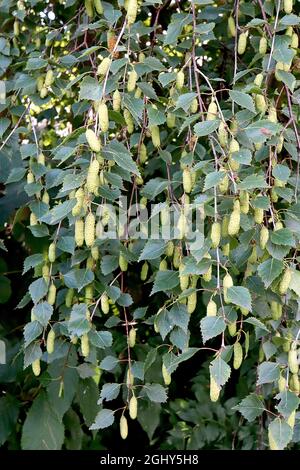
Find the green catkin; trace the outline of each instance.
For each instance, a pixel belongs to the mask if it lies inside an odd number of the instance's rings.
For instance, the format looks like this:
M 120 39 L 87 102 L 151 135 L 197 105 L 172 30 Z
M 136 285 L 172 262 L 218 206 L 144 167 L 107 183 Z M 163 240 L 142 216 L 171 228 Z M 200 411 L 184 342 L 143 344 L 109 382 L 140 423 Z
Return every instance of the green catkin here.
M 219 125 L 218 132 L 218 136 L 220 145 L 224 148 L 225 147 L 228 145 L 228 136 L 227 127 L 223 121 L 221 121 Z
M 115 90 L 115 92 L 113 94 L 113 110 L 117 112 L 119 112 L 121 108 L 121 95 L 119 91 L 120 90 Z
M 206 314 L 208 316 L 216 316 L 217 314 L 217 304 L 212 300 L 210 300 L 207 305 Z
M 289 267 L 284 271 L 284 273 L 279 284 L 279 293 L 282 295 L 286 294 L 290 284 L 292 276 L 292 273 Z
M 48 258 L 50 263 L 54 263 L 56 259 L 56 246 L 55 242 L 53 242 L 49 245 L 48 252 Z
M 223 218 L 221 228 L 221 235 L 224 239 L 225 238 L 228 236 L 228 231 L 229 219 L 228 215 L 225 215 Z
M 42 277 L 47 281 L 49 280 L 50 272 L 50 270 L 48 264 L 44 264 L 42 267 Z
M 65 304 L 67 308 L 70 308 L 72 305 L 74 294 L 74 288 L 69 288 L 67 291 L 65 299 Z
M 236 321 L 229 323 L 228 326 L 228 331 L 231 337 L 235 336 L 237 329 Z
M 153 146 L 156 148 L 160 147 L 160 136 L 159 127 L 156 125 L 154 125 L 150 127 L 150 133 L 152 140 Z
M 91 255 L 94 261 L 98 261 L 100 256 L 99 250 L 98 246 L 94 245 L 91 248 Z
M 87 129 L 85 135 L 86 135 L 86 139 L 89 145 L 91 150 L 95 152 L 100 152 L 101 148 L 101 144 L 100 141 L 93 130 L 91 129 Z
M 108 297 L 105 293 L 103 294 L 102 294 L 100 303 L 101 305 L 101 309 L 104 314 L 108 314 L 109 312 L 109 302 Z
M 263 81 L 263 77 L 264 78 L 262 73 L 260 73 L 256 75 L 254 80 L 254 84 L 258 87 L 261 87 Z
M 101 0 L 93 0 L 94 4 L 94 6 L 96 10 L 99 15 L 102 15 L 104 10 L 103 11 L 103 6 Z
M 223 282 L 223 287 L 224 299 L 225 303 L 229 303 L 229 301 L 227 297 L 227 292 L 228 288 L 232 287 L 233 285 L 233 281 L 231 276 L 228 272 L 224 277 Z
M 184 72 L 181 70 L 177 72 L 176 77 L 176 87 L 179 91 L 180 90 L 183 88 L 184 84 L 184 78 L 185 80 Z
M 86 187 L 88 191 L 95 194 L 98 188 L 99 184 L 99 174 L 100 166 L 99 162 L 95 159 L 90 163 L 87 176 Z
M 265 55 L 267 51 L 267 40 L 265 36 L 262 36 L 259 43 L 259 53 L 263 55 Z
M 147 262 L 148 261 L 145 261 L 142 266 L 141 271 L 140 278 L 143 282 L 144 281 L 146 280 L 148 276 L 148 272 L 149 266 Z
M 89 305 L 93 303 L 94 293 L 94 285 L 92 284 L 90 284 L 85 287 L 85 303 Z
M 174 253 L 174 243 L 170 240 L 169 240 L 166 246 L 165 253 L 167 257 L 172 257 Z
M 166 271 L 168 269 L 168 265 L 166 260 L 165 259 L 161 260 L 161 261 L 159 265 L 159 271 Z
M 260 233 L 260 247 L 263 251 L 265 249 L 269 239 L 269 232 L 267 228 L 268 227 L 262 226 Z
M 264 210 L 260 208 L 255 208 L 254 211 L 254 221 L 258 224 L 262 224 L 264 219 Z
M 255 97 L 255 102 L 257 111 L 264 114 L 266 112 L 267 106 L 264 96 L 260 94 L 256 94 Z
M 83 246 L 84 240 L 84 233 L 85 225 L 83 219 L 77 219 L 75 222 L 75 242 L 78 247 L 79 247 Z
M 49 69 L 46 74 L 44 82 L 44 85 L 47 87 L 51 86 L 54 81 L 54 77 L 53 70 L 51 69 Z
M 292 13 L 293 7 L 293 0 L 284 0 L 283 4 L 283 8 L 285 13 L 288 14 Z
M 42 197 L 42 202 L 48 205 L 49 205 L 50 199 L 49 193 L 45 190 Z
M 125 440 L 127 438 L 128 434 L 128 425 L 126 417 L 123 415 L 122 414 L 120 421 L 120 434 L 122 439 Z
M 216 120 L 217 118 L 218 113 L 218 109 L 216 104 L 214 100 L 212 99 L 208 107 L 208 109 L 206 119 L 207 121 Z
M 82 356 L 86 358 L 87 356 L 88 358 L 90 350 L 89 343 L 89 338 L 87 333 L 86 333 L 81 336 L 81 348 Z
M 170 113 L 167 113 L 167 120 L 166 120 L 168 128 L 174 128 L 176 124 L 176 116 L 172 113 L 168 112 Z
M 129 334 L 128 339 L 128 343 L 131 349 L 132 348 L 135 346 L 136 340 L 136 330 L 135 328 L 131 328 Z
M 47 301 L 50 305 L 54 305 L 56 300 L 56 287 L 54 283 L 51 283 L 51 285 L 49 287 L 47 299 Z
M 210 379 L 210 398 L 212 402 L 216 402 L 218 401 L 221 389 L 220 387 L 215 380 L 211 374 Z
M 124 256 L 125 255 L 120 254 L 119 257 L 119 266 L 122 272 L 126 272 L 128 268 L 128 263 Z
M 243 352 L 241 344 L 238 342 L 237 341 L 234 345 L 233 350 L 233 358 L 234 356 L 233 365 L 234 369 L 239 369 L 242 363 L 243 357 Z
M 195 114 L 198 110 L 198 99 L 196 98 L 194 98 L 191 104 L 190 108 L 190 112 L 191 114 Z
M 228 233 L 230 236 L 234 236 L 238 234 L 240 229 L 240 210 L 234 209 L 231 214 L 229 219 L 228 228 Z
M 293 374 L 298 374 L 299 368 L 297 356 L 297 350 L 292 348 L 288 353 L 288 363 L 290 371 Z
M 110 68 L 111 64 L 111 59 L 108 57 L 104 57 L 101 62 L 98 66 L 97 70 L 97 74 L 101 76 L 105 76 Z
M 137 0 L 128 0 L 127 11 L 127 21 L 129 26 L 130 26 L 135 23 L 136 18 L 137 14 L 137 9 L 138 7 Z
M 176 269 L 178 269 L 180 264 L 181 255 L 181 251 L 179 246 L 178 245 L 174 247 L 173 260 L 173 267 Z
M 212 246 L 213 248 L 217 248 L 219 246 L 221 238 L 221 224 L 218 222 L 214 222 L 212 225 L 211 232 L 211 236 Z
M 191 173 L 189 168 L 185 168 L 183 171 L 183 186 L 184 192 L 189 194 L 191 192 L 193 184 L 192 182 L 192 178 Z
M 40 359 L 37 359 L 32 362 L 32 370 L 35 376 L 39 376 L 41 372 Z
M 249 201 L 249 195 L 248 191 L 241 191 L 240 196 L 240 207 L 241 213 L 246 214 L 248 214 L 250 206 Z
M 129 404 L 129 415 L 132 420 L 136 419 L 137 418 L 138 408 L 138 404 L 137 399 L 134 394 L 130 399 Z
M 245 52 L 247 46 L 247 42 L 248 32 L 242 32 L 239 37 L 238 42 L 238 53 L 239 55 L 243 55 Z
M 128 133 L 131 134 L 134 132 L 134 123 L 131 114 L 127 108 L 125 108 L 123 114 L 124 119 L 126 124 Z
M 233 17 L 231 16 L 229 16 L 228 19 L 228 30 L 229 34 L 231 37 L 235 37 L 236 33 L 235 21 Z
M 93 213 L 91 212 L 90 211 L 86 217 L 84 225 L 84 239 L 87 246 L 90 247 L 94 244 L 95 238 L 95 217 Z
M 197 292 L 194 292 L 188 296 L 187 301 L 187 310 L 188 314 L 192 314 L 195 310 L 197 305 Z
M 182 264 L 180 264 L 179 269 L 179 275 L 180 287 L 182 291 L 183 291 L 187 289 L 189 284 L 189 275 L 186 275 L 182 274 L 183 268 L 184 270 L 184 265 Z
M 136 83 L 138 78 L 137 72 L 134 69 L 129 72 L 129 73 L 127 85 L 127 90 L 128 92 L 132 92 L 134 91 L 136 87 Z
M 101 102 L 98 107 L 98 114 L 99 124 L 102 132 L 107 132 L 109 128 L 109 123 L 108 110 L 107 105 L 103 102 Z M 100 147 L 98 151 L 99 153 L 100 149 Z
M 286 380 L 281 374 L 280 377 L 278 380 L 278 386 L 279 392 L 283 392 L 286 388 Z
M 170 375 L 165 365 L 163 363 L 162 365 L 162 374 L 164 382 L 166 386 L 169 386 L 171 382 L 171 373 Z
M 93 18 L 94 15 L 93 4 L 92 0 L 85 0 L 85 6 L 86 14 L 89 16 L 87 17 Z
M 77 216 L 80 214 L 83 206 L 85 195 L 84 190 L 83 188 L 79 188 L 75 193 L 76 203 L 72 210 L 72 215 L 76 217 Z
M 54 352 L 55 334 L 54 330 L 52 329 L 51 328 L 47 336 L 46 345 L 46 349 L 48 354 L 52 354 Z
M 143 164 L 147 161 L 148 157 L 147 153 L 147 149 L 144 143 L 143 143 L 140 145 L 139 154 L 140 163 Z

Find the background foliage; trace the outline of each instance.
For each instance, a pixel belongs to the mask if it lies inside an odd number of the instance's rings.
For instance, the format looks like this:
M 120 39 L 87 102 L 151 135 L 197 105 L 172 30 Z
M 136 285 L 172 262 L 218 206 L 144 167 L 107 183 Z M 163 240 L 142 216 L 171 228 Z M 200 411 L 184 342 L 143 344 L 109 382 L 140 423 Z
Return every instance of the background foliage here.
M 5 83 L 6 96 L 1 95 L 0 114 L 0 229 L 0 299 L 1 307 L 0 336 L 6 344 L 7 364 L 0 366 L 0 444 L 9 449 L 129 449 L 153 447 L 163 449 L 270 449 L 299 448 L 300 435 L 298 350 L 300 328 L 299 313 L 300 277 L 298 252 L 300 227 L 299 180 L 299 62 L 298 53 L 299 2 L 263 0 L 253 1 L 200 0 L 186 1 L 93 1 L 62 0 L 53 2 L 1 0 L 0 5 L 0 79 Z M 162 221 L 166 216 L 165 207 L 174 202 L 181 214 L 188 203 L 201 205 L 205 228 L 204 246 L 192 252 L 185 234 L 184 218 L 179 222 L 180 236 L 171 243 L 160 240 L 94 240 L 93 214 L 102 203 L 117 201 L 120 195 L 149 207 L 151 202 L 160 203 Z M 101 213 L 101 227 L 105 227 L 109 215 Z M 96 131 L 90 138 L 86 128 Z

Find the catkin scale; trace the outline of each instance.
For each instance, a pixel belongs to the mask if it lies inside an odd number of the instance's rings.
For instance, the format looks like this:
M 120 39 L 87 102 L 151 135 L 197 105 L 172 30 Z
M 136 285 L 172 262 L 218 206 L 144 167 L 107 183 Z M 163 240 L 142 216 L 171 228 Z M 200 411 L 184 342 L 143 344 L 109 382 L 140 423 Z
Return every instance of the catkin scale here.
M 83 220 L 81 219 L 77 219 L 75 222 L 75 242 L 78 247 L 79 247 L 83 246 L 84 240 L 84 231 L 85 225 Z
M 48 354 L 52 354 L 54 352 L 55 334 L 54 330 L 52 329 L 51 328 L 47 336 L 46 346 L 47 352 Z
M 84 225 L 84 239 L 87 246 L 90 247 L 94 244 L 95 238 L 95 217 L 93 213 L 91 212 L 90 211 L 86 217 Z

